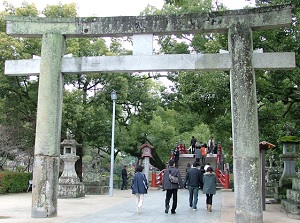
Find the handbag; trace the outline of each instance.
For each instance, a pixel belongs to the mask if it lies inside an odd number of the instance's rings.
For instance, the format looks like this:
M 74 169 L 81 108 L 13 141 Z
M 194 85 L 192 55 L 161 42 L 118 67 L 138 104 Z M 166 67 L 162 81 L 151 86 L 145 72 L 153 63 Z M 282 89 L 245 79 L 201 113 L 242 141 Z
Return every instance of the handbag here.
M 141 173 L 143 176 L 143 184 L 145 189 L 148 190 L 148 186 L 146 182 L 145 175 Z
M 171 170 L 169 170 L 169 178 L 170 182 L 174 184 L 178 184 L 179 182 L 179 181 L 178 177 L 171 175 Z

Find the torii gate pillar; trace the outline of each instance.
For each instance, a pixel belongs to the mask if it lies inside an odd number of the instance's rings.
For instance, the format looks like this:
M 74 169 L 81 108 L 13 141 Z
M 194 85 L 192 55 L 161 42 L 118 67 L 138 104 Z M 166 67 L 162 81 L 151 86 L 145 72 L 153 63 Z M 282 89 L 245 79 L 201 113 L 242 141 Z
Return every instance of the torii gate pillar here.
M 61 60 L 65 47 L 65 38 L 60 34 L 44 34 L 42 38 L 42 44 L 40 70 L 41 70 L 40 74 L 38 94 L 38 107 L 35 144 L 34 157 L 32 199 L 32 208 L 31 216 L 35 218 L 40 218 L 53 217 L 57 216 L 57 201 L 58 181 L 60 156 L 60 142 L 62 109 L 63 87 L 63 76 L 61 72 Z
M 237 22 L 229 28 L 229 49 L 231 53 L 232 62 L 231 66 L 230 75 L 231 101 L 232 119 L 233 151 L 233 158 L 235 194 L 236 207 L 235 216 L 236 222 L 263 222 L 261 187 L 261 172 L 259 148 L 258 122 L 255 75 L 252 58 L 253 53 L 252 40 L 252 29 L 246 24 Z

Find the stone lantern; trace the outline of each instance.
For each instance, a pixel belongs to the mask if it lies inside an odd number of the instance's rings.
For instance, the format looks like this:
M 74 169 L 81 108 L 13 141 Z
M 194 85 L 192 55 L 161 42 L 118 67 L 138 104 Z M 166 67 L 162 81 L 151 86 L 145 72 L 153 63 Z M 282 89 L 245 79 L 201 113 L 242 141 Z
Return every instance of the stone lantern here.
M 292 182 L 294 178 L 298 178 L 296 173 L 295 168 L 296 161 L 299 156 L 297 153 L 297 147 L 299 143 L 299 139 L 297 137 L 293 136 L 285 136 L 281 138 L 281 141 L 283 145 L 283 154 L 280 155 L 280 157 L 284 163 L 284 167 L 283 172 L 279 180 L 279 185 L 275 190 L 275 194 L 274 196 L 275 200 L 279 202 L 281 200 L 286 198 L 287 190 L 292 188 Z
M 293 136 L 287 136 L 280 139 L 283 144 L 283 152 L 280 156 L 284 163 L 283 173 L 281 177 L 279 182 L 278 193 L 278 198 L 281 199 L 281 211 L 286 213 L 289 217 L 300 220 L 299 199 L 299 190 L 300 180 L 297 176 L 295 169 L 296 161 L 299 156 L 297 153 L 297 147 L 300 141 L 297 137 Z
M 76 140 L 72 139 L 71 134 L 67 134 L 67 139 L 63 140 L 62 144 L 61 142 L 61 147 L 63 148 L 63 152 L 60 156 L 64 163 L 64 169 L 62 174 L 59 179 L 58 188 L 58 197 L 61 198 L 74 198 L 83 197 L 85 196 L 84 187 L 84 186 L 77 175 L 76 171 L 75 170 L 75 165 L 76 161 L 80 158 L 76 154 L 76 148 L 81 145 L 77 143 Z
M 299 139 L 293 136 L 286 136 L 281 139 L 281 141 L 283 144 L 283 154 L 280 155 L 281 158 L 284 163 L 284 166 L 283 173 L 280 180 L 281 180 L 284 178 L 290 178 L 297 177 L 296 170 L 295 172 L 295 167 L 296 161 L 299 156 L 297 153 L 297 147 L 299 143 Z

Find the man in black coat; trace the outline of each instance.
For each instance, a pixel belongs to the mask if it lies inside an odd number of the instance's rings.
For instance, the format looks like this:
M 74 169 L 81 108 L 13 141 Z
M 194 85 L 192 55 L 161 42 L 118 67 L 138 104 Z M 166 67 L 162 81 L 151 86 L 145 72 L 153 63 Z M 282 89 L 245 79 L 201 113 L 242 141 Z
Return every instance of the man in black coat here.
M 163 177 L 163 181 L 162 185 L 163 191 L 166 191 L 165 206 L 165 212 L 167 215 L 170 207 L 170 201 L 173 196 L 172 208 L 171 209 L 171 214 L 176 214 L 177 202 L 177 198 L 178 188 L 183 188 L 181 176 L 179 170 L 175 167 L 175 163 L 174 160 L 170 160 L 169 163 L 169 168 L 165 170 Z M 178 178 L 178 183 L 172 183 L 170 180 L 169 175 L 171 175 Z
M 128 178 L 127 173 L 127 166 L 125 165 L 122 170 L 122 183 L 121 190 L 125 189 L 126 191 L 127 189 L 127 182 Z
M 185 186 L 188 186 L 189 194 L 189 206 L 194 209 L 192 210 L 197 210 L 198 196 L 198 192 L 203 186 L 203 181 L 201 171 L 198 169 L 200 165 L 198 162 L 194 162 L 193 165 L 193 167 L 188 171 L 186 175 Z
M 197 140 L 196 140 L 194 136 L 193 135 L 190 143 L 191 149 L 190 153 L 193 154 L 195 153 L 196 145 Z

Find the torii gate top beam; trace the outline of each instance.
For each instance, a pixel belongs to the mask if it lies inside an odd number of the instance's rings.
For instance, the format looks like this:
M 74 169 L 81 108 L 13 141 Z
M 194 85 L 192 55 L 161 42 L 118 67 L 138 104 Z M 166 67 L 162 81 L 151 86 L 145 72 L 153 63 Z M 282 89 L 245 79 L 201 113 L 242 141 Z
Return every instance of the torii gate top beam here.
M 41 37 L 46 33 L 58 33 L 68 37 L 106 37 L 129 36 L 136 34 L 145 34 L 150 33 L 155 35 L 178 34 L 193 34 L 201 32 L 226 32 L 229 25 L 235 21 L 238 15 L 240 22 L 244 20 L 254 30 L 265 29 L 271 29 L 277 27 L 284 27 L 290 25 L 291 21 L 291 11 L 293 7 L 290 5 L 279 5 L 275 6 L 249 9 L 206 13 L 201 13 L 178 15 L 142 16 L 98 17 L 66 18 L 23 17 L 5 16 L 6 26 L 6 33 L 11 36 L 18 37 Z

